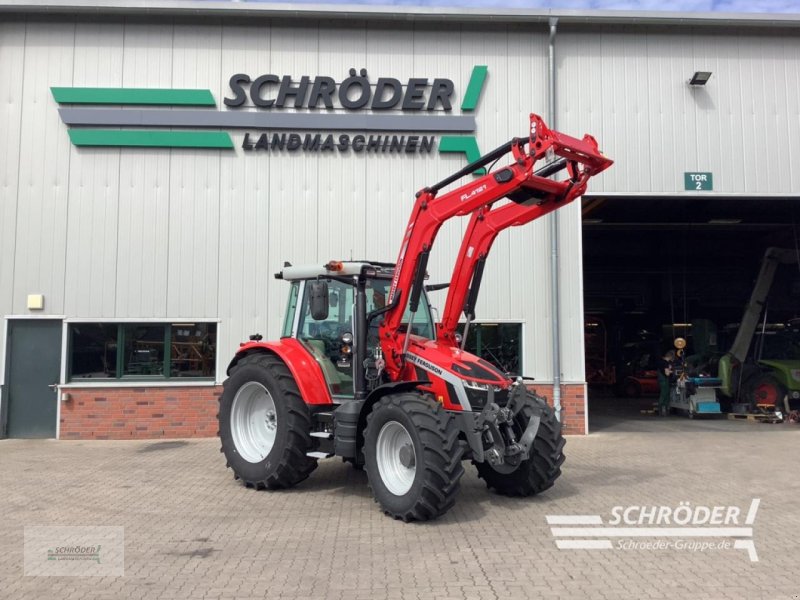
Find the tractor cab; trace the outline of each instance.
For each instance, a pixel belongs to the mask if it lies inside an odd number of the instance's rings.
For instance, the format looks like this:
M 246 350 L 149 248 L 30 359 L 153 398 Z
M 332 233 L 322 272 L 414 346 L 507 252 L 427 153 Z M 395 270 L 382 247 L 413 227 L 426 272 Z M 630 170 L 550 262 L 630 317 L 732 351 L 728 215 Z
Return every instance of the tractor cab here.
M 361 262 L 332 262 L 325 266 L 286 267 L 275 276 L 291 282 L 284 323 L 282 338 L 294 338 L 309 352 L 321 369 L 334 402 L 355 398 L 354 382 L 358 375 L 355 370 L 365 370 L 364 360 L 374 363 L 379 345 L 380 311 L 386 309 L 393 270 L 392 265 Z M 429 340 L 435 339 L 435 328 L 427 295 L 422 293 L 419 309 L 414 314 L 407 308 L 403 319 L 404 325 L 401 330 L 406 332 L 410 323 L 412 335 Z M 356 336 L 362 328 L 366 334 L 366 342 L 362 361 L 356 358 Z M 357 292 L 363 287 L 365 316 L 359 319 L 356 304 Z M 325 268 L 332 265 L 341 268 L 333 273 Z

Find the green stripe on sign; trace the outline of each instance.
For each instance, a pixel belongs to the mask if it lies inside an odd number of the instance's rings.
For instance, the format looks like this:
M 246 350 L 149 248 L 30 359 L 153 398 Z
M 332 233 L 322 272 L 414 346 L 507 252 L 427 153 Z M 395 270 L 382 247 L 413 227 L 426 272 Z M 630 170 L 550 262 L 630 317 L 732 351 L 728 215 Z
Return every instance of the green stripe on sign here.
M 462 153 L 466 155 L 468 164 L 478 160 L 481 156 L 477 141 L 474 136 L 441 136 L 439 144 L 439 149 L 440 153 Z M 486 174 L 486 168 L 479 168 L 472 174 L 478 176 Z
M 462 111 L 471 111 L 475 110 L 481 94 L 487 74 L 488 67 L 484 65 L 476 65 L 473 69 L 461 106 Z
M 68 133 L 73 144 L 77 146 L 110 146 L 143 147 L 207 148 L 218 148 L 229 149 L 234 147 L 229 134 L 224 132 L 182 131 L 122 130 L 70 129 Z
M 215 106 L 216 104 L 210 90 L 196 89 L 155 89 L 133 88 L 99 88 L 77 87 L 52 87 L 51 90 L 57 103 L 78 104 L 124 104 L 147 105 L 188 105 Z

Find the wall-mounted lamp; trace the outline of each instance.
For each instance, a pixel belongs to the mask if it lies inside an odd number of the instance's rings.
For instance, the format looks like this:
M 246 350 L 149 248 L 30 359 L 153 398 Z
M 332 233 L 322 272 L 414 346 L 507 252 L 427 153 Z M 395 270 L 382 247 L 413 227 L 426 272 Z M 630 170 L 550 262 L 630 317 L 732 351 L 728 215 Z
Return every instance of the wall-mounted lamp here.
M 700 71 L 696 71 L 688 82 L 689 86 L 702 86 L 706 85 L 712 74 L 712 72 Z

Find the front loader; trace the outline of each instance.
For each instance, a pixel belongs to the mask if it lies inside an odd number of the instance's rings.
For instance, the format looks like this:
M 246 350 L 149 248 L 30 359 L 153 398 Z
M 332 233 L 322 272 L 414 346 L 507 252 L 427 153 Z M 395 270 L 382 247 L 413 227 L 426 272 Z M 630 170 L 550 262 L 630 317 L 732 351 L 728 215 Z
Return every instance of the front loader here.
M 368 261 L 336 261 L 304 267 L 287 265 L 275 276 L 291 284 L 281 340 L 265 343 L 258 334 L 242 345 L 231 363 L 220 402 L 219 425 L 222 449 L 235 476 L 250 488 L 288 489 L 308 477 L 321 459 L 337 456 L 365 470 L 375 498 L 387 515 L 407 521 L 432 519 L 446 512 L 456 501 L 464 460 L 471 460 L 489 487 L 504 495 L 529 496 L 550 488 L 562 471 L 564 441 L 558 421 L 545 399 L 529 391 L 521 377 L 514 377 L 463 349 L 468 328 L 472 322 L 486 258 L 496 236 L 504 229 L 529 223 L 584 194 L 589 178 L 613 164 L 601 154 L 592 136 L 576 139 L 548 129 L 540 117 L 531 114 L 529 136 L 514 139 L 437 184 L 418 191 L 396 263 Z M 433 323 L 425 285 L 427 261 L 441 223 L 459 215 L 470 218 L 450 282 L 448 292 L 440 323 Z M 513 162 L 440 195 L 446 186 L 510 154 Z M 467 320 L 463 338 L 456 331 L 462 312 Z M 552 177 L 565 170 L 567 177 L 557 180 Z

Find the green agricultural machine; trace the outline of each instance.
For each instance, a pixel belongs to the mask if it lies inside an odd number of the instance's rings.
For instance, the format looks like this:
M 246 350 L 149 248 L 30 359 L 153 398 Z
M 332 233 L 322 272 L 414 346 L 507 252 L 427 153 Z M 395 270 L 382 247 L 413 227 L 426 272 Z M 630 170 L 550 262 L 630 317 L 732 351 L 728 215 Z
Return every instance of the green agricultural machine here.
M 778 267 L 783 264 L 790 265 L 798 264 L 798 253 L 794 250 L 775 248 L 768 248 L 764 256 L 759 274 L 730 349 L 719 361 L 718 376 L 721 380 L 720 395 L 731 401 L 735 412 L 746 411 L 773 411 L 781 413 L 800 404 L 800 321 L 791 321 L 787 324 L 767 323 L 767 301 Z

